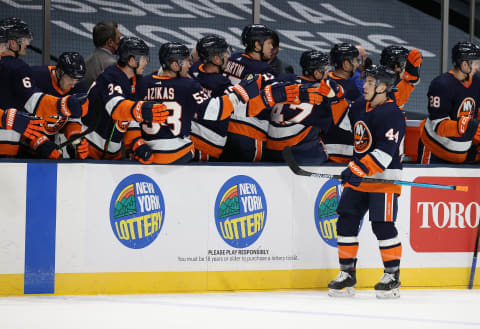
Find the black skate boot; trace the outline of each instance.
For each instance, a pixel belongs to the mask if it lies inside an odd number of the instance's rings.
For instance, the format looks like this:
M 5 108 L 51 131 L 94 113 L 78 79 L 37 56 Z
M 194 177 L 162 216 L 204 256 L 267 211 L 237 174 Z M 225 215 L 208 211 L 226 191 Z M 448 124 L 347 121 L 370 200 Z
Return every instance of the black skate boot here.
M 399 290 L 401 283 L 399 279 L 399 270 L 393 273 L 389 273 L 385 272 L 378 283 L 374 287 L 376 293 L 376 297 L 381 299 L 398 298 L 400 297 Z
M 340 271 L 336 278 L 329 283 L 328 286 L 329 290 L 328 295 L 332 297 L 341 297 L 354 296 L 355 292 L 354 287 L 356 283 L 356 272 L 354 268 L 350 270 Z

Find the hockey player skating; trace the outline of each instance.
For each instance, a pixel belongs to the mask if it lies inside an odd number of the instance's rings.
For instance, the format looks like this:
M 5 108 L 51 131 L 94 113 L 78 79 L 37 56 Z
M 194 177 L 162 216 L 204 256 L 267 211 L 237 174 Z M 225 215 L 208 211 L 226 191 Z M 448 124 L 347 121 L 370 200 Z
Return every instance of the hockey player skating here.
M 480 104 L 480 76 L 475 73 L 479 70 L 480 62 L 480 47 L 470 42 L 459 42 L 452 49 L 453 69 L 444 73 L 432 80 L 428 92 L 428 118 L 422 122 L 420 138 L 418 149 L 418 162 L 424 164 L 435 163 L 439 164 L 452 163 L 463 163 L 469 160 L 468 155 L 472 151 L 472 161 L 475 156 L 477 146 L 480 142 L 480 125 L 478 120 L 478 108 Z
M 369 183 L 362 182 L 362 177 L 368 177 L 388 179 L 398 179 L 402 168 L 400 151 L 405 132 L 405 119 L 403 113 L 387 95 L 395 83 L 395 72 L 384 66 L 372 66 L 366 70 L 366 79 L 364 85 L 364 99 L 352 103 L 341 117 L 335 120 L 336 125 L 351 129 L 354 133 L 354 151 L 353 158 L 341 175 L 344 188 L 337 210 L 339 217 L 337 223 L 337 237 L 340 272 L 336 278 L 328 284 L 330 296 L 353 295 L 356 282 L 356 269 L 359 227 L 361 219 L 368 210 L 373 232 L 377 237 L 384 266 L 384 274 L 374 288 L 378 298 L 390 298 L 399 297 L 401 245 L 395 225 L 398 207 L 397 199 L 401 191 L 400 185 Z

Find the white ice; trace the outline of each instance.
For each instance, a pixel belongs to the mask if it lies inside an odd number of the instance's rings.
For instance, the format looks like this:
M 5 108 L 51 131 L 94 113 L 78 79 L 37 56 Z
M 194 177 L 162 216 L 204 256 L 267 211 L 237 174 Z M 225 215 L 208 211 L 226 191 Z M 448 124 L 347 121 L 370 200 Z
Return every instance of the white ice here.
M 465 290 L 401 290 L 401 298 L 393 300 L 377 300 L 372 290 L 357 290 L 355 297 L 329 297 L 326 291 L 237 292 L 233 293 L 172 294 L 154 295 L 46 296 L 6 297 L 0 298 L 0 329 L 97 329 L 204 328 L 241 329 L 268 328 L 276 329 L 289 328 L 296 329 L 319 328 L 351 328 L 356 329 L 369 328 L 409 328 L 480 328 L 480 290 Z

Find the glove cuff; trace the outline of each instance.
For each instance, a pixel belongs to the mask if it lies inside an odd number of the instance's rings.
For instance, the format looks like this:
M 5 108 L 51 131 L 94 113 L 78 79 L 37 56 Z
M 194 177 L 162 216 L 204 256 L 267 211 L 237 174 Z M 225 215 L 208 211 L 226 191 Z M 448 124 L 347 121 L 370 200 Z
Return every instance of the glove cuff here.
M 13 109 L 8 109 L 4 111 L 4 113 L 2 117 L 2 121 L 1 123 L 3 128 L 7 130 L 9 130 L 13 129 L 14 124 L 16 116 L 17 110 L 12 108 Z
M 144 116 L 146 116 L 146 113 L 144 113 L 144 105 L 146 110 L 146 105 L 144 101 L 139 101 L 135 103 L 134 104 L 131 111 L 132 116 L 136 122 L 143 122 L 144 120 Z
M 139 137 L 138 137 L 132 141 L 132 151 L 135 152 L 135 150 L 139 148 L 140 146 L 145 145 L 147 144 L 143 138 Z
M 48 140 L 49 140 L 47 136 L 45 135 L 43 135 L 38 138 L 33 140 L 30 142 L 30 146 L 33 150 L 37 150 L 38 147 L 42 144 Z
M 472 117 L 463 116 L 459 118 L 457 125 L 458 133 L 461 135 L 465 134 L 465 133 L 467 130 L 468 124 L 471 118 Z
M 348 166 L 352 172 L 356 175 L 360 177 L 363 177 L 367 175 L 368 171 L 364 165 L 362 164 L 358 164 L 354 161 L 350 161 L 350 162 L 348 165 Z
M 69 110 L 67 102 L 68 100 L 71 96 L 70 95 L 58 99 L 57 104 L 58 111 L 60 115 L 66 117 L 70 117 L 71 115 L 71 111 Z

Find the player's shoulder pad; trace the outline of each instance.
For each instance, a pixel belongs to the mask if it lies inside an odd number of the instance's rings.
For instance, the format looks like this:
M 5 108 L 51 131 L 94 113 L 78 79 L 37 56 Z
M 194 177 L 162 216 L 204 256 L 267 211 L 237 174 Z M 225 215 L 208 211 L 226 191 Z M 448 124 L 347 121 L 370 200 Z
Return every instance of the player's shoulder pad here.
M 446 94 L 450 94 L 450 92 L 454 86 L 458 84 L 457 80 L 451 73 L 447 72 L 436 77 L 431 81 L 428 92 L 429 95 L 434 94 L 439 95 L 437 96 L 442 96 Z
M 7 71 L 14 72 L 17 77 L 20 76 L 31 75 L 31 67 L 25 62 L 21 59 L 20 58 L 16 58 L 9 56 L 5 56 L 7 57 L 2 58 L 2 69 L 6 70 Z

